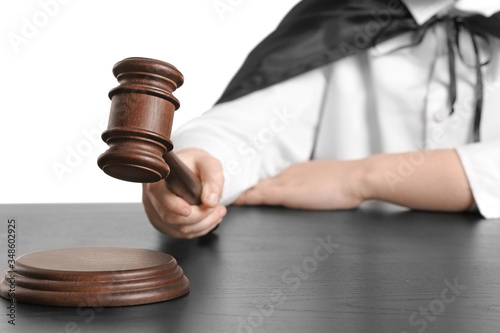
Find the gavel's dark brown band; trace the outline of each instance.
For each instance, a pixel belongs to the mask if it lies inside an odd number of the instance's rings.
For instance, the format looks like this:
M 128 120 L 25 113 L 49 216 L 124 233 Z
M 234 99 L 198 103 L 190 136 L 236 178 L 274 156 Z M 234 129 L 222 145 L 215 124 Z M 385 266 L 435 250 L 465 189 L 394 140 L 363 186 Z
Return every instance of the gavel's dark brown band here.
M 109 96 L 112 101 L 108 127 L 101 138 L 109 145 L 109 149 L 98 158 L 98 166 L 108 175 L 123 180 L 143 183 L 156 182 L 168 176 L 167 185 L 172 192 L 183 198 L 189 203 L 195 205 L 201 204 L 201 184 L 199 180 L 175 154 L 171 151 L 173 147 L 170 138 L 174 112 L 180 105 L 179 101 L 173 96 L 173 92 L 183 84 L 183 75 L 171 64 L 153 59 L 143 58 L 127 58 L 117 63 L 112 70 L 120 85 L 110 91 Z

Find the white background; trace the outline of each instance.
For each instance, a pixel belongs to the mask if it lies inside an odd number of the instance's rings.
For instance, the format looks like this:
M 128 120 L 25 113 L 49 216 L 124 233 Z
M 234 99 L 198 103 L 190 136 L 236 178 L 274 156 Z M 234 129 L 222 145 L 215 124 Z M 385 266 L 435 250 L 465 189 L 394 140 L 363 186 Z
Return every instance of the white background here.
M 110 102 L 106 93 L 118 84 L 111 72 L 112 66 L 121 59 L 133 56 L 156 58 L 172 63 L 184 74 L 185 84 L 174 94 L 181 102 L 181 109 L 175 113 L 174 130 L 183 123 L 209 109 L 217 99 L 250 50 L 274 29 L 281 19 L 298 0 L 281 0 L 277 2 L 262 0 L 150 0 L 133 1 L 113 0 L 24 0 L 20 1 L 1 1 L 0 6 L 1 48 L 0 69 L 0 104 L 1 110 L 0 133 L 0 203 L 114 202 L 139 202 L 141 194 L 140 185 L 116 180 L 104 174 L 96 164 L 97 158 L 107 147 L 99 138 L 109 114 Z

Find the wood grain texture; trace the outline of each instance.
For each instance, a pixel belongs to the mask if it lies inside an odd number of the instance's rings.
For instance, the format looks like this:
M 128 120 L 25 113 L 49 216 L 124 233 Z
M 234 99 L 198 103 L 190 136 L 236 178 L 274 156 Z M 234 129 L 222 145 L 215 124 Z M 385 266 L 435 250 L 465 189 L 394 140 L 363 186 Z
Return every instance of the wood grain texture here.
M 167 254 L 155 251 L 132 248 L 110 247 L 72 247 L 33 252 L 19 257 L 16 261 L 14 270 L 8 270 L 0 284 L 0 296 L 22 303 L 56 306 L 67 306 L 76 307 L 84 305 L 90 307 L 103 307 L 137 305 L 165 301 L 185 295 L 189 290 L 189 281 L 173 257 Z M 15 280 L 15 297 L 9 297 L 10 280 Z
M 168 176 L 167 185 L 172 192 L 182 197 L 190 204 L 201 204 L 201 182 L 175 155 L 172 151 L 173 145 L 170 138 L 174 114 L 181 104 L 172 93 L 184 83 L 183 75 L 171 64 L 154 59 L 133 57 L 125 59 L 117 63 L 113 68 L 113 73 L 120 84 L 109 92 L 109 96 L 112 102 L 107 130 L 103 132 L 102 138 L 110 148 L 98 158 L 98 165 L 107 174 L 115 178 L 127 181 L 145 183 L 157 182 Z
M 500 220 L 483 220 L 475 214 L 455 214 L 408 211 L 386 206 L 365 205 L 358 210 L 333 212 L 292 210 L 269 207 L 231 207 L 216 234 L 193 240 L 177 240 L 159 233 L 149 224 L 140 204 L 97 204 L 75 205 L 0 205 L 0 215 L 16 218 L 18 222 L 18 247 L 22 254 L 44 249 L 77 246 L 123 246 L 149 249 L 173 254 L 191 281 L 190 294 L 167 302 L 132 307 L 75 309 L 18 304 L 16 327 L 8 325 L 6 316 L 0 321 L 1 332 L 94 332 L 341 332 L 345 333 L 376 332 L 438 332 L 471 333 L 500 331 L 500 269 L 498 261 L 500 250 Z M 431 308 L 439 310 L 441 298 L 451 299 L 453 295 L 445 281 L 454 283 L 455 279 L 464 289 L 436 316 L 429 310 L 427 320 L 419 311 Z M 329 239 L 333 243 L 330 254 L 320 245 Z M 0 305 L 4 310 L 9 303 L 1 298 Z M 0 256 L 1 263 L 7 262 L 5 256 Z

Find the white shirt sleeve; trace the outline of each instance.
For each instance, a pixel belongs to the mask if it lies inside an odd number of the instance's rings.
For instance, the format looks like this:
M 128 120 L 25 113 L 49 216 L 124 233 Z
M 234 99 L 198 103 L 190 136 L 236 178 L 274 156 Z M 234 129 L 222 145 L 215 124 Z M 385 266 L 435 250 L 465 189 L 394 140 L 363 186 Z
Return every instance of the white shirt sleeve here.
M 385 42 L 367 52 L 347 58 L 229 102 L 218 105 L 175 131 L 173 138 L 176 150 L 193 147 L 203 149 L 221 161 L 224 169 L 225 184 L 221 204 L 230 204 L 244 191 L 253 186 L 260 180 L 274 176 L 291 164 L 314 159 L 344 160 L 362 158 L 370 155 L 417 151 L 423 149 L 447 149 L 456 148 L 470 184 L 478 210 L 485 218 L 500 218 L 500 212 L 500 114 L 497 109 L 500 104 L 500 41 L 493 37 L 488 44 L 480 43 L 480 55 L 489 55 L 490 63 L 484 66 L 484 101 L 481 125 L 481 143 L 472 144 L 472 126 L 474 118 L 475 70 L 457 55 L 456 68 L 458 93 L 454 115 L 449 115 L 449 61 L 444 24 L 440 23 L 429 28 L 423 40 L 417 45 L 412 44 L 412 34 L 408 33 Z M 470 57 L 473 47 L 469 33 L 461 32 L 460 51 L 464 58 Z M 406 5 L 418 3 L 412 0 Z
M 498 89 L 500 85 L 500 62 L 498 58 L 500 47 L 498 39 L 491 38 L 487 49 L 481 50 L 480 54 L 487 54 L 491 60 L 483 74 L 484 94 L 483 115 L 481 123 L 481 142 L 464 144 L 463 140 L 459 140 L 459 134 L 463 129 L 472 127 L 472 116 L 471 103 L 466 99 L 475 96 L 463 89 L 459 96 L 462 101 L 458 105 L 459 112 L 454 117 L 450 117 L 449 126 L 445 126 L 442 131 L 444 137 L 449 137 L 449 142 L 444 142 L 444 146 L 455 146 L 468 180 L 479 212 L 486 218 L 500 218 L 500 137 L 498 129 L 500 118 L 498 107 L 500 100 Z M 500 10 L 500 2 L 489 0 L 460 0 L 456 1 L 446 0 L 433 1 L 429 0 L 404 0 L 405 4 L 420 25 L 421 24 L 440 11 L 453 8 L 461 12 L 490 16 Z M 466 82 L 471 76 L 464 69 L 457 71 L 464 74 L 458 81 Z M 430 122 L 426 127 L 437 126 Z M 460 52 L 464 51 L 462 42 Z M 426 99 L 430 100 L 429 93 Z
M 476 143 L 463 146 L 456 149 L 461 160 L 464 169 L 467 175 L 476 204 L 479 210 L 484 217 L 489 219 L 494 218 L 500 218 L 500 140 Z
M 198 148 L 204 150 L 219 160 L 223 164 L 225 182 L 221 203 L 227 205 L 237 199 L 239 195 L 262 179 L 274 176 L 291 164 L 310 160 L 314 144 L 327 79 L 324 68 L 314 70 L 235 100 L 214 106 L 211 110 L 192 120 L 175 131 L 172 140 L 177 151 L 187 148 Z

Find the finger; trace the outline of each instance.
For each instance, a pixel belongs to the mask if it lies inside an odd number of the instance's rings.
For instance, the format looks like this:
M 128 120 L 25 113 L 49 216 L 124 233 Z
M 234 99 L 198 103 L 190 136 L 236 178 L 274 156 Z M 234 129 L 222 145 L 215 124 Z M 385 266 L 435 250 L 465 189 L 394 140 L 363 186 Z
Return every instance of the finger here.
M 183 238 L 187 238 L 189 239 L 202 236 L 208 233 L 220 224 L 227 211 L 226 207 L 222 205 L 217 205 L 212 213 L 199 222 L 194 224 L 184 225 L 181 226 L 177 229 L 179 233 L 176 237 Z
M 152 206 L 158 215 L 163 224 L 179 225 L 193 224 L 202 220 L 213 212 L 214 208 L 199 206 L 191 206 L 181 198 L 169 191 L 163 182 L 157 182 L 159 183 L 143 184 L 147 188 L 144 192 L 149 200 Z
M 191 213 L 187 216 L 183 216 L 173 213 L 167 211 L 163 214 L 159 214 L 164 224 L 165 223 L 171 225 L 175 228 L 182 226 L 190 225 L 198 223 L 214 212 L 215 208 L 206 207 L 202 206 L 192 206 Z
M 143 191 L 143 204 L 145 208 L 146 215 L 153 226 L 159 231 L 167 235 L 175 237 L 172 228 L 168 224 L 164 223 L 159 215 L 156 210 L 148 196 L 146 191 Z
M 180 225 L 165 223 L 161 218 L 157 219 L 151 220 L 151 222 L 156 229 L 165 234 L 178 238 L 185 238 L 189 239 L 201 236 L 206 234 L 213 230 L 217 225 L 221 223 L 223 216 L 225 215 L 226 209 L 223 205 L 213 210 L 211 214 L 210 214 L 200 221 L 193 224 L 180 224 Z
M 189 216 L 191 213 L 191 207 L 185 200 L 171 192 L 167 187 L 165 181 L 162 181 L 154 183 L 144 184 L 143 186 L 145 187 L 144 191 L 148 196 L 152 204 L 161 217 L 169 213 L 184 216 Z
M 183 226 L 181 225 L 190 225 L 198 223 L 214 212 L 215 207 L 211 208 L 202 206 L 193 206 L 191 212 L 190 216 L 181 216 L 167 213 L 164 219 L 173 225 Z
M 242 194 L 235 202 L 236 205 L 282 205 L 284 198 L 288 194 L 286 188 L 282 186 L 276 185 L 272 179 L 268 179 L 260 182 L 255 186 L 249 189 Z
M 224 182 L 223 170 L 220 161 L 214 158 L 206 158 L 201 161 L 196 161 L 196 167 L 199 173 L 200 179 L 202 183 L 202 200 L 203 204 L 209 207 L 215 207 L 220 199 Z
M 143 202 L 147 216 L 153 226 L 159 231 L 167 235 L 178 238 L 194 238 L 206 234 L 212 230 L 221 222 L 227 211 L 226 207 L 222 206 L 218 206 L 214 209 L 204 210 L 212 212 L 202 219 L 197 221 L 193 224 L 176 224 L 168 223 L 158 214 L 146 192 L 143 192 Z M 178 216 L 177 216 L 177 218 L 183 218 Z
M 264 204 L 265 202 L 264 198 L 264 194 L 258 186 L 254 186 L 243 193 L 234 203 L 234 204 L 239 205 L 257 205 Z

